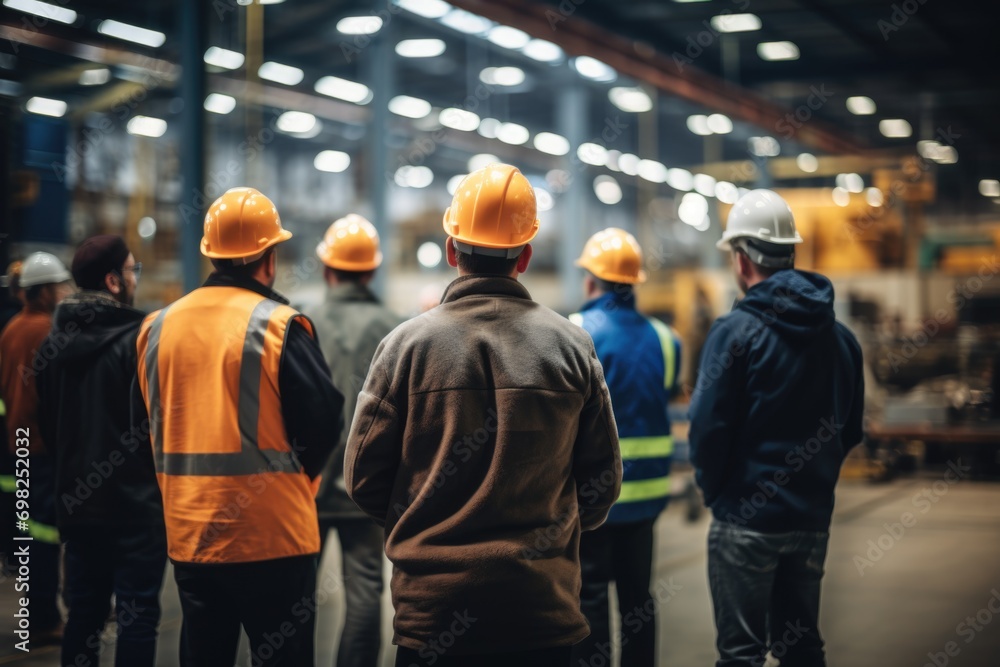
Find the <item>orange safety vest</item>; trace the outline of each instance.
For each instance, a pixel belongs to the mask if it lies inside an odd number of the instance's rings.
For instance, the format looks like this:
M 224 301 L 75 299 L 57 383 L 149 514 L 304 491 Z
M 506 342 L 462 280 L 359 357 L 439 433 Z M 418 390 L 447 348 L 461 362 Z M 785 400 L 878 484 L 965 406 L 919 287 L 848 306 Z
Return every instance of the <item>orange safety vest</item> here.
M 284 426 L 278 380 L 282 352 L 288 327 L 295 318 L 314 336 L 311 321 L 292 308 L 243 288 L 212 286 L 199 288 L 167 307 L 145 317 L 137 340 L 139 385 L 147 408 L 157 476 L 162 495 L 170 559 L 188 563 L 239 563 L 318 553 L 320 544 L 314 488 L 290 446 Z

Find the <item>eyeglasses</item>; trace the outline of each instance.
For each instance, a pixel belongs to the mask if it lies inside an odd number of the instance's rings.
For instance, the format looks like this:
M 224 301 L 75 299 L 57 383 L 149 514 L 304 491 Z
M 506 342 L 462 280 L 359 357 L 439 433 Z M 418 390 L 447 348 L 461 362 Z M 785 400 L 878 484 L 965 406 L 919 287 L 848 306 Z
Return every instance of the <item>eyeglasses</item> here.
M 123 271 L 131 271 L 134 275 L 137 282 L 140 277 L 142 269 L 142 263 L 137 262 L 131 267 L 123 267 Z

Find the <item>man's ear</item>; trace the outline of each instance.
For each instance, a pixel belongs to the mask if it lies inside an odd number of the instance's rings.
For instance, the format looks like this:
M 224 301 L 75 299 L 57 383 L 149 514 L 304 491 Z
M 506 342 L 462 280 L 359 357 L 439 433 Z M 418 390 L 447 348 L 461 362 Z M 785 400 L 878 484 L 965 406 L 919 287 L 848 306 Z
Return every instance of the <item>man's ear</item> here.
M 118 295 L 122 289 L 122 282 L 121 278 L 113 273 L 107 273 L 104 279 L 105 288 L 113 295 Z
M 517 273 L 524 273 L 528 267 L 532 256 L 533 250 L 531 245 L 527 244 L 521 253 L 518 257 L 516 268 Z
M 457 268 L 458 264 L 456 251 L 452 237 L 448 237 L 445 244 L 447 260 L 448 264 L 453 268 Z

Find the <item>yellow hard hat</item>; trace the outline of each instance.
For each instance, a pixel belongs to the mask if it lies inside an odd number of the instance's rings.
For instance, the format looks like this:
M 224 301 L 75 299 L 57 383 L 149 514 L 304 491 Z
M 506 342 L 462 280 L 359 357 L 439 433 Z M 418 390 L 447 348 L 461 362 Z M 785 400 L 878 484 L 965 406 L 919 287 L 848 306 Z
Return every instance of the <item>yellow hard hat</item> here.
M 246 264 L 260 258 L 266 249 L 291 238 L 292 233 L 282 228 L 278 212 L 272 201 L 254 188 L 238 187 L 229 190 L 216 200 L 209 209 L 204 221 L 204 233 L 201 243 L 201 254 L 212 259 L 243 259 Z
M 326 266 L 334 269 L 360 272 L 374 270 L 381 264 L 383 256 L 379 248 L 379 237 L 373 224 L 360 215 L 351 213 L 333 223 L 326 232 L 323 239 L 317 246 L 316 251 L 317 255 Z
M 481 248 L 508 249 L 523 246 L 531 241 L 537 234 L 539 226 L 535 193 L 531 185 L 517 168 L 506 164 L 492 163 L 466 176 L 458 186 L 451 205 L 444 214 L 443 225 L 445 232 L 457 242 Z
M 599 279 L 614 283 L 632 284 L 645 282 L 647 275 L 642 268 L 642 251 L 634 236 L 622 229 L 611 227 L 596 233 L 586 243 L 580 257 L 574 264 L 587 270 Z

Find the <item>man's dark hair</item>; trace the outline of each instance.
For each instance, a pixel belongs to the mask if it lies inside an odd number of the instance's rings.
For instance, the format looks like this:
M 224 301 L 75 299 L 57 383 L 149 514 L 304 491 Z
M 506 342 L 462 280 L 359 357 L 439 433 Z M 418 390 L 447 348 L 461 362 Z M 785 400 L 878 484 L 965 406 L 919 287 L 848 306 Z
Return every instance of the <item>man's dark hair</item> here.
M 212 259 L 211 262 L 214 268 L 219 272 L 237 279 L 241 279 L 245 280 L 252 279 L 259 267 L 266 263 L 274 252 L 275 249 L 273 245 L 265 251 L 262 257 L 248 264 L 240 264 L 231 259 Z
M 333 274 L 339 283 L 360 283 L 366 280 L 370 280 L 376 270 L 360 271 L 350 271 L 325 267 L 325 271 Z
M 633 291 L 634 287 L 632 284 L 624 283 L 619 283 L 605 280 L 591 273 L 589 274 L 595 282 L 599 290 L 603 293 L 607 293 L 622 294 Z
M 36 285 L 25 288 L 25 298 L 28 303 L 36 303 L 41 297 L 42 292 L 46 288 L 47 284 L 39 284 L 41 285 Z
M 472 274 L 488 274 L 509 276 L 514 271 L 519 258 L 508 258 L 490 256 L 478 254 L 469 254 L 461 252 L 456 252 L 458 266 L 464 272 Z

